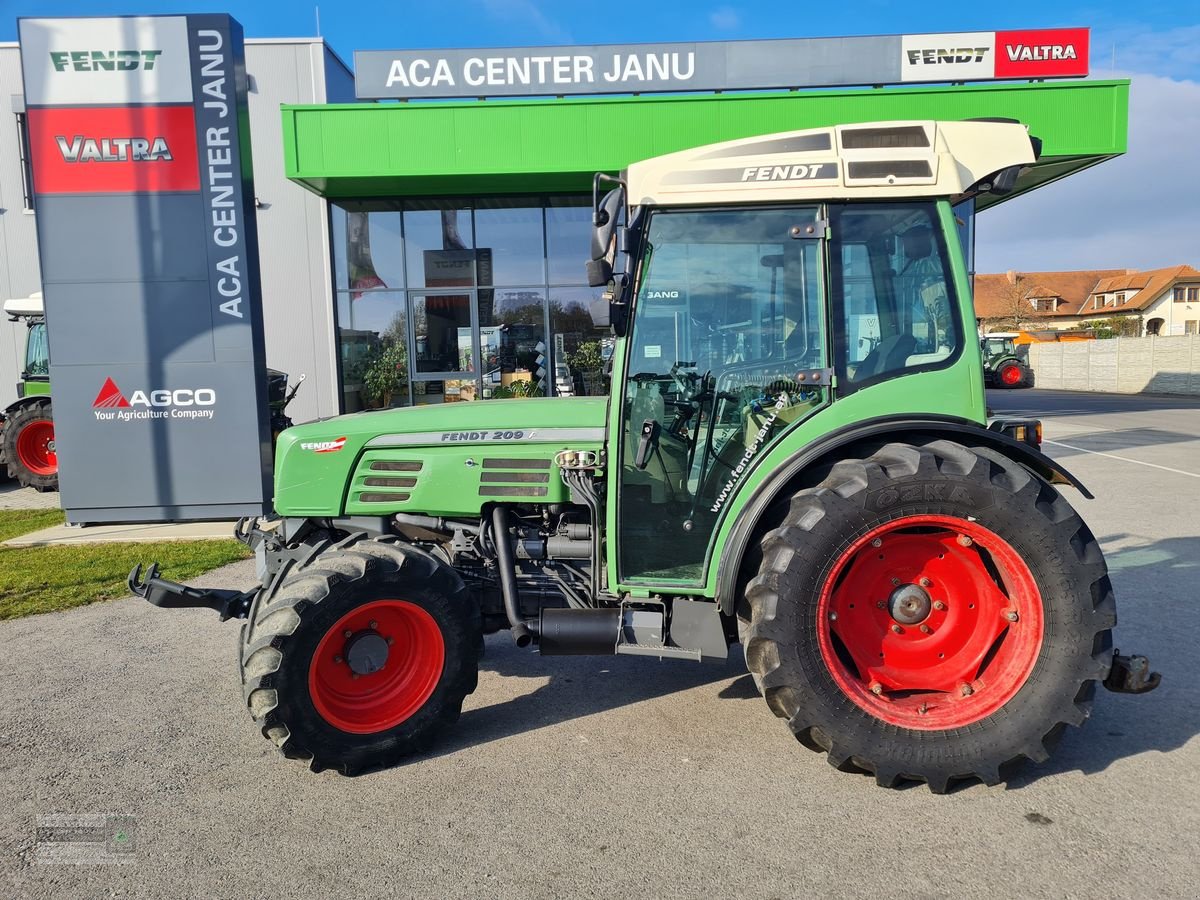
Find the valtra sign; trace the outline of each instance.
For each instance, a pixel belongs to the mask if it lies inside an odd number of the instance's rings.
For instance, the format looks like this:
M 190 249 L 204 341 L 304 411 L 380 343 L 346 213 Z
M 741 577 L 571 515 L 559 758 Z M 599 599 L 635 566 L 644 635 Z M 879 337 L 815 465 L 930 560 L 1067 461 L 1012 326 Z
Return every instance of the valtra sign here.
M 74 523 L 226 518 L 264 513 L 269 507 L 270 447 L 246 93 L 247 87 L 240 25 L 223 15 L 19 20 L 26 114 L 49 345 L 62 505 Z
M 1088 29 L 1082 28 L 749 41 L 432 50 L 361 51 L 355 52 L 356 96 L 360 99 L 387 99 L 567 95 L 667 91 L 705 91 L 867 85 L 1014 78 L 1078 77 L 1088 75 Z

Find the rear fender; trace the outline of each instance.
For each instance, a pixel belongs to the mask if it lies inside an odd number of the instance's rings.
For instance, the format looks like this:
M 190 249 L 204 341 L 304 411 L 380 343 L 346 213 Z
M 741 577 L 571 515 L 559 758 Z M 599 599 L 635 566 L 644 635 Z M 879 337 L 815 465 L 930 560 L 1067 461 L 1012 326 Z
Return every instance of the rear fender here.
M 834 431 L 794 454 L 754 490 L 743 507 L 724 547 L 717 573 L 716 595 L 723 613 L 734 614 L 743 560 L 751 540 L 755 539 L 762 514 L 777 500 L 805 486 L 805 472 L 830 461 L 856 455 L 851 448 L 857 444 L 893 441 L 910 442 L 916 439 L 949 439 L 963 444 L 989 447 L 1014 460 L 1048 483 L 1074 486 L 1087 500 L 1094 497 L 1082 483 L 1063 466 L 1034 447 L 965 419 L 939 416 L 919 417 L 883 417 Z

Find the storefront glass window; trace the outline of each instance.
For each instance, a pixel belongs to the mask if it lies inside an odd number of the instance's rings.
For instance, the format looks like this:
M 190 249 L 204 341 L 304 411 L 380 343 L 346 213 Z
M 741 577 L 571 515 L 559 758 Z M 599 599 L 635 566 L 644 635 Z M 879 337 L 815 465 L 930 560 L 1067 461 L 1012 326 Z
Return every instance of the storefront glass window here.
M 404 233 L 408 271 L 408 286 L 432 288 L 471 287 L 475 282 L 475 260 L 471 209 L 446 205 L 435 208 L 407 209 L 404 213 Z
M 404 291 L 338 292 L 338 336 L 341 359 L 344 412 L 352 412 L 364 409 L 409 405 L 408 321 Z
M 478 271 L 480 285 L 542 285 L 545 281 L 545 256 L 543 244 L 543 212 L 540 207 L 514 206 L 505 201 L 493 200 L 480 200 L 475 211 L 476 252 L 479 256 Z
M 344 410 L 482 399 L 607 393 L 602 372 L 612 349 L 611 331 L 592 327 L 588 305 L 600 292 L 584 285 L 584 264 L 590 245 L 590 200 L 587 196 L 350 201 L 332 206 L 335 307 L 341 353 Z
M 545 341 L 545 290 L 528 288 L 480 289 L 479 294 L 479 317 L 484 398 L 532 397 L 549 395 L 549 367 Z
M 586 198 L 551 198 L 546 209 L 546 238 L 549 284 L 579 284 L 584 282 L 585 261 L 590 257 L 591 226 L 591 208 Z

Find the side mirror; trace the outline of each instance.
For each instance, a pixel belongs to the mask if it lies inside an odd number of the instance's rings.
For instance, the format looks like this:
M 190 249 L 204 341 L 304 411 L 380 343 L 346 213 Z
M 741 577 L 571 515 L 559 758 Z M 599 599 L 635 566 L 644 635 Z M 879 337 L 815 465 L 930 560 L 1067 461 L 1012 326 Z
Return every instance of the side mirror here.
M 591 259 L 587 264 L 588 285 L 595 287 L 606 285 L 612 278 L 614 261 L 617 248 L 617 229 L 624 201 L 624 186 L 618 186 L 607 193 L 602 199 L 595 203 L 593 210 L 593 229 L 591 247 Z M 597 175 L 596 188 L 602 176 Z

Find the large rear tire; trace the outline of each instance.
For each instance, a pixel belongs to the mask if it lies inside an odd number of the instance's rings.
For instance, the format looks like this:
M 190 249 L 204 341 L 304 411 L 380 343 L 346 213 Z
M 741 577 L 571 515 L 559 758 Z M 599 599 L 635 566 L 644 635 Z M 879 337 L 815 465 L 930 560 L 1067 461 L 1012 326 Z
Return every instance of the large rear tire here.
M 17 480 L 22 486 L 31 487 L 41 492 L 58 491 L 58 470 L 51 402 L 47 399 L 28 403 L 11 413 L 0 431 L 0 441 L 9 476 Z
M 476 688 L 481 615 L 455 572 L 426 553 L 389 537 L 372 539 L 358 533 L 332 545 L 316 546 L 308 560 L 289 564 L 257 598 L 242 632 L 240 659 L 245 700 L 253 718 L 286 757 L 308 759 L 314 772 L 330 767 L 348 776 L 392 765 L 404 757 L 425 750 L 441 730 L 457 721 L 465 696 Z
M 866 459 L 837 462 L 818 486 L 796 492 L 780 524 L 764 534 L 758 573 L 747 586 L 746 660 L 769 706 L 807 747 L 826 752 L 834 767 L 871 772 L 881 786 L 893 787 L 906 780 L 924 781 L 939 794 L 961 779 L 997 784 L 1025 759 L 1044 761 L 1067 725 L 1080 725 L 1088 717 L 1095 688 L 1111 667 L 1115 601 L 1100 548 L 1086 525 L 1056 490 L 996 451 L 940 440 L 922 445 L 888 444 Z

